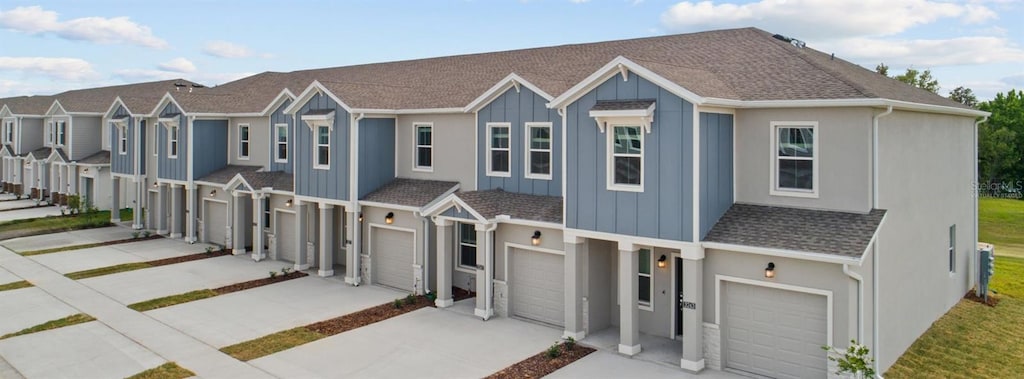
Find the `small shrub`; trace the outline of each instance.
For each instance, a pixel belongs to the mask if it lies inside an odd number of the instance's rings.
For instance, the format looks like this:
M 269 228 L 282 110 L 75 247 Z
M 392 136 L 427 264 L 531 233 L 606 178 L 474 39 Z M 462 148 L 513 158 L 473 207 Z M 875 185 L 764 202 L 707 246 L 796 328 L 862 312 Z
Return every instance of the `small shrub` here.
M 67 208 L 68 208 L 71 214 L 78 214 L 80 210 L 83 206 L 81 201 L 81 197 L 78 195 L 69 195 L 66 200 L 67 204 Z
M 212 254 L 214 252 L 214 248 L 210 246 L 207 246 L 205 249 L 205 253 L 208 254 Z
M 875 377 L 875 372 L 873 368 L 873 360 L 870 356 L 870 351 L 866 346 L 858 344 L 855 340 L 851 340 L 850 345 L 845 351 L 839 350 L 829 346 L 824 346 L 821 348 L 828 353 L 828 360 L 837 362 L 839 370 L 835 373 L 840 376 L 846 373 L 852 374 L 856 377 L 871 378 Z
M 405 300 L 405 304 L 408 305 L 412 305 L 416 302 L 416 298 L 414 295 L 410 294 L 406 296 Z
M 401 309 L 402 307 L 402 303 L 401 299 L 395 299 L 393 303 L 394 308 L 397 309 Z
M 293 268 L 291 267 L 283 267 L 281 270 L 282 275 L 286 275 L 285 276 L 289 274 L 293 271 Z
M 143 231 L 143 236 L 146 238 L 150 237 L 152 233 L 148 230 L 144 230 L 146 231 Z
M 554 359 L 559 357 L 562 353 L 560 347 L 558 343 L 555 343 L 546 350 L 545 355 L 550 359 Z
M 575 339 L 571 337 L 566 337 L 563 342 L 563 344 L 568 352 L 574 350 L 576 343 Z
M 141 233 L 138 231 L 133 231 L 131 234 L 134 240 L 139 238 Z
M 277 271 L 269 271 L 269 277 L 272 279 L 276 277 L 278 273 Z

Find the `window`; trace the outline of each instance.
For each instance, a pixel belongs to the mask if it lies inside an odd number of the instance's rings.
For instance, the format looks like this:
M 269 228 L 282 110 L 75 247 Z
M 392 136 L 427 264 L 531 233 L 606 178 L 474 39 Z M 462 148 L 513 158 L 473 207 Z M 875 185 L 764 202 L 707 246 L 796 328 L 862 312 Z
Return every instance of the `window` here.
M 288 156 L 288 129 L 287 124 L 275 124 L 276 134 L 275 140 L 276 146 L 275 162 L 287 162 Z
M 56 142 L 58 146 L 63 146 L 66 142 L 66 121 L 58 121 L 56 125 L 56 130 L 57 134 L 56 138 Z
M 432 171 L 432 125 L 428 124 L 414 124 L 416 138 L 415 159 L 414 169 L 425 171 Z
M 650 249 L 639 249 L 639 265 L 638 274 L 639 278 L 638 289 L 638 304 L 642 309 L 652 310 L 653 284 L 652 278 L 653 266 L 652 253 Z
M 772 122 L 772 129 L 773 150 L 772 187 L 771 195 L 807 197 L 817 197 L 817 177 L 818 166 L 816 162 L 817 128 L 817 122 Z
M 263 229 L 270 229 L 271 219 L 271 207 L 270 196 L 264 197 L 263 202 Z
M 118 139 L 118 150 L 119 154 L 123 155 L 127 154 L 127 148 L 128 142 L 126 130 L 125 126 L 114 125 L 117 131 Z
M 7 144 L 13 143 L 13 138 L 14 122 L 12 121 L 5 122 L 3 133 L 4 133 L 3 139 L 4 143 L 9 143 Z
M 510 123 L 487 123 L 488 132 L 488 160 L 487 164 L 488 170 L 488 175 L 495 176 L 510 176 Z
M 609 136 L 610 141 L 608 171 L 608 190 L 643 191 L 643 130 L 641 126 L 613 126 Z
M 177 158 L 178 154 L 179 127 L 177 125 L 173 125 L 168 128 L 168 156 L 171 158 Z
M 527 134 L 526 155 L 526 177 L 536 179 L 551 179 L 551 123 L 526 123 Z
M 955 273 L 956 263 L 956 224 L 949 226 L 949 243 L 948 250 L 949 270 L 950 274 Z
M 250 127 L 249 124 L 238 124 L 238 136 L 239 140 L 238 151 L 238 155 L 239 159 L 249 159 L 250 151 L 250 140 L 249 131 Z
M 477 253 L 477 234 L 474 224 L 463 223 L 459 223 L 459 260 L 458 265 L 465 268 L 476 269 L 477 265 L 476 261 Z
M 55 137 L 56 133 L 55 128 L 55 123 L 51 121 L 49 122 L 48 123 L 48 142 L 52 145 L 55 141 Z
M 326 125 L 316 126 L 316 145 L 314 161 L 314 168 L 319 169 L 329 169 L 330 165 L 330 127 Z

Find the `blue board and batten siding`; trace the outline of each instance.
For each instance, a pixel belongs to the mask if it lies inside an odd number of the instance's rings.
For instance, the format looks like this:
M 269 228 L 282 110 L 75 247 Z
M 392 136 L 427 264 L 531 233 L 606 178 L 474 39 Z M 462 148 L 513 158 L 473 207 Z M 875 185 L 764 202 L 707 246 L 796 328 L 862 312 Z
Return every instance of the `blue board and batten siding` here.
M 476 221 L 476 218 L 474 216 L 464 209 L 461 210 L 454 206 L 441 213 L 443 215 L 449 217 L 464 219 L 470 221 Z
M 139 123 L 138 129 L 140 136 L 138 144 L 140 151 L 136 158 L 139 163 L 139 167 L 140 175 L 146 175 L 146 167 L 147 147 L 148 125 L 147 120 L 140 120 Z M 129 136 L 129 145 L 131 145 L 133 140 Z M 133 156 L 130 153 L 129 156 Z
M 295 181 L 295 195 L 341 200 L 348 200 L 349 186 L 349 132 L 350 116 L 348 112 L 329 97 L 322 94 L 317 94 L 304 104 L 296 113 L 294 122 L 296 126 Z M 313 158 L 317 153 L 314 142 L 314 131 L 300 118 L 312 109 L 316 110 L 331 109 L 335 111 L 333 129 L 330 134 L 330 164 L 329 169 L 313 169 Z
M 546 108 L 547 99 L 522 86 L 519 91 L 511 88 L 477 112 L 477 128 L 478 164 L 477 181 L 479 190 L 502 189 L 508 192 L 547 196 L 562 196 L 562 161 L 561 142 L 562 130 L 561 119 L 555 110 Z M 550 122 L 552 126 L 551 131 L 551 158 L 550 163 L 551 179 L 531 179 L 526 177 L 526 122 Z M 487 176 L 488 161 L 487 157 L 489 144 L 487 122 L 506 122 L 510 124 L 509 159 L 510 177 Z
M 358 197 L 361 198 L 393 180 L 395 176 L 395 118 L 366 118 L 359 121 L 359 157 L 358 164 L 359 168 Z
M 706 113 L 699 113 L 700 133 L 700 202 L 701 206 L 700 223 L 700 237 L 703 238 L 733 203 L 733 116 L 728 114 Z
M 566 113 L 567 135 L 566 226 L 570 228 L 671 240 L 693 241 L 693 163 L 693 105 L 688 102 L 648 81 L 630 73 L 626 82 L 617 74 L 567 107 Z M 643 148 L 644 192 L 607 191 L 607 148 L 609 128 L 602 134 L 588 113 L 598 100 L 630 100 L 635 99 L 656 99 L 654 120 L 650 134 L 645 134 Z
M 188 181 L 188 140 L 189 126 L 186 118 L 173 103 L 168 105 L 159 113 L 159 118 L 167 118 L 174 117 L 178 118 L 179 129 L 178 138 L 178 153 L 176 158 L 170 158 L 168 154 L 168 128 L 161 124 L 158 128 L 158 178 L 181 181 Z
M 290 173 L 293 172 L 293 157 L 296 152 L 294 149 L 294 130 L 290 115 L 287 114 L 283 111 L 291 104 L 292 100 L 287 100 L 270 115 L 270 140 L 271 145 L 270 166 L 271 171 L 282 171 Z M 276 124 L 288 124 L 287 162 L 276 162 L 277 152 L 277 133 Z
M 194 179 L 202 178 L 207 175 L 226 166 L 227 162 L 228 120 L 193 120 L 192 130 L 194 134 L 193 143 L 194 147 L 193 156 L 194 162 L 193 173 Z
M 127 126 L 127 137 L 129 142 L 126 154 L 120 154 L 120 143 L 118 139 L 119 133 L 118 128 L 114 127 L 108 128 L 110 145 L 112 147 L 111 151 L 111 172 L 119 174 L 131 175 L 135 174 L 134 169 L 134 161 L 131 157 L 135 157 L 134 144 L 130 143 L 134 140 L 135 130 L 134 119 L 123 106 L 118 106 L 113 115 L 112 119 L 124 119 Z

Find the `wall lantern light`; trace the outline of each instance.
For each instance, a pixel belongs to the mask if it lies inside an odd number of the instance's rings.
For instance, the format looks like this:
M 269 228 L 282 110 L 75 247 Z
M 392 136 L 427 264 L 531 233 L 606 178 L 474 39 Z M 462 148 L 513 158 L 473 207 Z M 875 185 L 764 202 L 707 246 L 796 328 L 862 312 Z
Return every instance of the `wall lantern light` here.
M 537 229 L 533 234 L 531 238 L 531 241 L 532 245 L 536 246 L 540 244 L 541 240 L 541 232 Z
M 157 188 L 159 185 L 159 183 L 155 181 L 154 181 L 152 185 L 152 187 Z
M 293 203 L 292 199 L 288 199 L 285 203 L 286 208 L 287 207 L 291 207 Z
M 394 214 L 393 212 L 389 212 L 385 217 L 385 223 L 388 224 L 392 224 L 394 220 Z
M 88 167 L 87 169 L 86 167 L 83 172 L 86 173 L 90 172 L 89 171 Z
M 667 267 L 667 259 L 666 255 L 661 255 L 658 260 L 657 263 L 658 268 L 663 268 Z
M 360 212 L 358 215 L 358 222 L 363 222 L 363 214 Z
M 215 188 L 214 190 L 211 190 L 209 194 L 209 197 L 213 197 L 215 196 L 217 192 Z
M 775 277 L 775 265 L 773 262 L 769 262 L 766 268 L 765 269 L 765 278 L 769 278 L 770 279 Z

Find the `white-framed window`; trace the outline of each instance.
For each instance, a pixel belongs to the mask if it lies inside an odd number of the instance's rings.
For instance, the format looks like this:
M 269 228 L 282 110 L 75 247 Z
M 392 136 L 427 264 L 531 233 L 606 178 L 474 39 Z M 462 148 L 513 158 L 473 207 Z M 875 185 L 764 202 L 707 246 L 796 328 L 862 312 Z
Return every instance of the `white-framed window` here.
M 611 125 L 608 132 L 607 188 L 610 190 L 643 192 L 643 160 L 644 128 L 638 125 Z
M 474 224 L 466 223 L 458 223 L 459 244 L 458 261 L 458 266 L 467 269 L 475 270 L 477 266 L 477 250 L 478 246 L 476 229 Z
M 55 129 L 55 122 L 51 121 L 47 123 L 48 127 L 48 137 L 47 139 L 50 144 L 53 145 L 55 141 L 56 130 Z
M 956 272 L 956 225 L 954 224 L 949 227 L 949 244 L 948 248 L 949 272 L 952 274 Z
M 250 155 L 250 124 L 238 124 L 238 159 L 249 159 Z
M 168 129 L 168 158 L 177 158 L 178 154 L 179 138 L 179 126 L 175 125 L 171 125 Z
M 652 302 L 654 290 L 653 279 L 653 262 L 651 249 L 645 248 L 640 248 L 638 254 L 638 304 L 639 308 L 646 310 L 653 310 L 653 302 Z
M 316 169 L 330 169 L 330 157 L 331 153 L 330 148 L 331 128 L 327 125 L 318 125 L 314 128 L 316 133 L 315 138 L 314 163 L 313 167 Z
M 433 151 L 432 124 L 426 123 L 415 123 L 413 127 L 415 135 L 414 170 L 421 171 L 432 171 L 433 155 Z
M 262 225 L 265 230 L 270 230 L 271 228 L 272 213 L 270 197 L 268 196 L 263 198 L 263 225 Z
M 3 142 L 8 144 L 13 143 L 13 133 L 15 125 L 13 121 L 7 121 L 4 123 L 3 136 Z
M 275 162 L 282 163 L 286 163 L 288 158 L 288 129 L 287 124 L 275 124 Z
M 152 126 L 152 131 L 148 131 L 152 137 L 147 139 L 147 144 L 148 148 L 152 151 L 152 155 L 155 157 L 159 155 L 157 138 L 159 130 L 159 122 L 154 122 Z M 147 126 L 146 120 L 140 120 L 140 130 L 146 130 Z M 148 141 L 152 141 L 151 143 Z
M 525 157 L 526 161 L 525 168 L 526 171 L 525 176 L 532 179 L 546 179 L 550 181 L 552 169 L 552 124 L 548 122 L 528 122 L 526 125 L 526 142 L 525 146 L 526 150 Z
M 114 126 L 117 131 L 118 143 L 118 151 L 120 155 L 127 155 L 128 140 L 126 130 L 128 128 L 115 124 Z
M 58 146 L 64 146 L 66 143 L 66 121 L 57 121 L 56 126 L 56 142 Z
M 818 130 L 818 123 L 811 121 L 801 122 L 771 122 L 771 135 L 771 195 L 818 198 L 818 177 L 819 165 L 817 160 Z
M 511 123 L 487 123 L 487 143 L 488 149 L 486 165 L 488 176 L 511 177 L 510 162 L 510 143 Z

